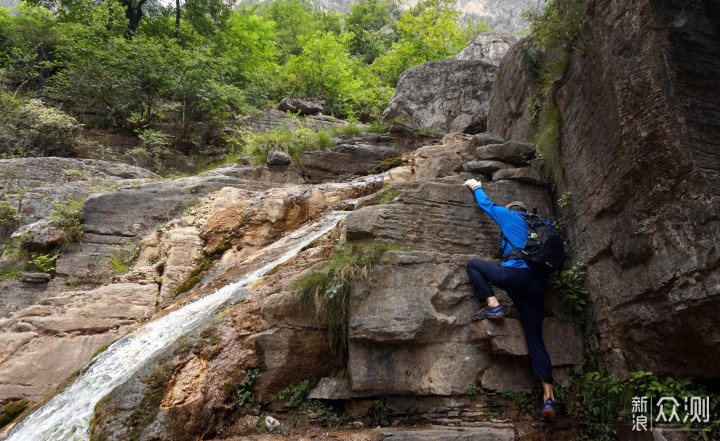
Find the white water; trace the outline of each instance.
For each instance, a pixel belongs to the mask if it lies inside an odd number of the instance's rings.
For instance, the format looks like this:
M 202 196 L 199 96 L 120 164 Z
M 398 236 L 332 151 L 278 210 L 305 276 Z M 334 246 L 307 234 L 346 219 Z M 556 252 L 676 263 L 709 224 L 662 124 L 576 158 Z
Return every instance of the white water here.
M 287 246 L 291 248 L 269 263 L 247 275 L 241 280 L 147 324 L 116 342 L 90 362 L 85 372 L 63 391 L 24 419 L 10 431 L 4 441 L 79 441 L 89 439 L 89 423 L 96 403 L 116 387 L 126 381 L 159 351 L 189 331 L 203 324 L 224 306 L 244 300 L 248 294 L 247 287 L 278 265 L 295 256 L 301 248 L 331 230 L 346 213 L 335 213 L 316 223 L 300 229 L 264 249 L 261 253 L 271 253 Z

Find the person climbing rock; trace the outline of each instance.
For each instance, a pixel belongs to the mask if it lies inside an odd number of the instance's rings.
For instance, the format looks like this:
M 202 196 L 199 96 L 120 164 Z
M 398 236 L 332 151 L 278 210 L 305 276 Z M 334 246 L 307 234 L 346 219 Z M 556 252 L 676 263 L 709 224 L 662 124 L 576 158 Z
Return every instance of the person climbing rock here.
M 472 190 L 479 206 L 488 216 L 500 226 L 503 236 L 502 244 L 503 262 L 499 264 L 479 259 L 472 259 L 466 264 L 467 272 L 479 301 L 487 305 L 470 317 L 474 321 L 486 319 L 499 320 L 505 317 L 504 311 L 493 290 L 492 285 L 505 290 L 508 294 L 518 312 L 531 358 L 533 372 L 536 380 L 541 382 L 543 390 L 543 406 L 540 417 L 542 421 L 554 422 L 556 414 L 555 399 L 552 386 L 553 381 L 550 357 L 544 344 L 542 332 L 544 295 L 547 282 L 546 275 L 534 271 L 521 259 L 506 258 L 513 250 L 511 243 L 521 250 L 525 245 L 528 235 L 525 219 L 518 212 L 528 212 L 523 203 L 519 201 L 511 202 L 505 207 L 498 206 L 491 201 L 482 189 L 480 182 L 470 179 L 464 183 Z

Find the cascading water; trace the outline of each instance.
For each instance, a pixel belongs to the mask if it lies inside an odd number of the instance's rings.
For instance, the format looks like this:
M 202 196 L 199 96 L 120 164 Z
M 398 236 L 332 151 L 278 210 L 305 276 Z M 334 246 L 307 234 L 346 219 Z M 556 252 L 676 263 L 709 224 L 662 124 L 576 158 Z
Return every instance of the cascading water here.
M 79 377 L 63 391 L 24 419 L 10 431 L 4 441 L 72 441 L 89 439 L 89 423 L 96 403 L 116 387 L 126 381 L 159 351 L 186 333 L 203 324 L 228 302 L 237 302 L 245 299 L 249 292 L 246 288 L 275 267 L 296 255 L 300 249 L 334 228 L 345 213 L 336 212 L 311 225 L 302 228 L 260 251 L 266 255 L 282 254 L 260 268 L 246 275 L 241 281 L 226 286 L 214 293 L 200 299 L 147 324 L 116 342 L 93 360 Z

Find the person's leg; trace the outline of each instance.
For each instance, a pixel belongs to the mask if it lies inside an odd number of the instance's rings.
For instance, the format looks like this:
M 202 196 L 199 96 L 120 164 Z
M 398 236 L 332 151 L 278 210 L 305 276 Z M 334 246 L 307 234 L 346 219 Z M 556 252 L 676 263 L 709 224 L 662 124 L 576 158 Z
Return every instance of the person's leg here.
M 542 413 L 544 420 L 555 421 L 555 410 L 554 405 L 555 399 L 552 387 L 553 382 L 551 360 L 543 341 L 542 329 L 544 296 L 546 281 L 544 277 L 535 275 L 529 271 L 522 275 L 525 280 L 525 288 L 521 290 L 512 290 L 508 292 L 518 312 L 524 332 L 532 363 L 532 367 L 535 378 L 542 383 L 544 404 Z M 549 404 L 548 398 L 552 400 Z
M 486 302 L 490 310 L 483 309 L 471 317 L 474 321 L 485 318 L 504 318 L 504 312 L 498 300 L 495 295 L 491 285 L 497 286 L 503 289 L 512 279 L 511 274 L 512 270 L 498 264 L 478 259 L 474 259 L 467 262 L 466 269 L 469 277 L 475 289 L 476 295 L 481 302 Z

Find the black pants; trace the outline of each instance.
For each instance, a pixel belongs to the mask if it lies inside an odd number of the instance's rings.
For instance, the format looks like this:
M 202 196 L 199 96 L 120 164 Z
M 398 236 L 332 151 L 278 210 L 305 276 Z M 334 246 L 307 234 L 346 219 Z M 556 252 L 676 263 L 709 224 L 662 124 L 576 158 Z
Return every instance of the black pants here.
M 494 263 L 477 259 L 473 259 L 468 262 L 466 266 L 469 277 L 481 302 L 485 302 L 487 298 L 495 295 L 490 284 L 507 291 L 519 314 L 521 323 L 523 327 L 528 348 L 531 356 L 533 373 L 536 379 L 553 383 L 552 372 L 550 357 L 544 344 L 542 330 L 544 297 L 547 279 L 544 275 L 539 275 L 529 269 L 510 268 Z

